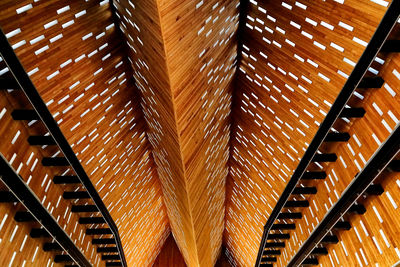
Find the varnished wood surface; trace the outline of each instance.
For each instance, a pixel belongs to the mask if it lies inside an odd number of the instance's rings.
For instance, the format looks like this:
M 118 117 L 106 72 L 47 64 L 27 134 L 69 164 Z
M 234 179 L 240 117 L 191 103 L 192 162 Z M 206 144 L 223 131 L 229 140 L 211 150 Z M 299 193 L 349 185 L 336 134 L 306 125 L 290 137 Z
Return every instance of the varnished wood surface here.
M 153 265 L 153 267 L 185 267 L 187 266 L 180 252 L 172 235 L 169 235 L 164 244 Z
M 245 29 L 241 37 L 243 42 L 240 69 L 236 83 L 235 102 L 233 110 L 233 124 L 231 168 L 227 186 L 226 226 L 225 241 L 231 256 L 239 266 L 254 266 L 265 222 L 308 145 L 351 71 L 365 47 L 356 41 L 361 40 L 367 43 L 387 8 L 371 1 L 329 1 L 250 1 L 246 21 Z M 284 266 L 287 257 L 286 250 L 279 259 L 278 266 Z M 313 216 L 307 215 L 309 227 L 315 226 L 315 210 Z M 297 242 L 308 235 L 308 231 L 303 231 L 303 236 L 292 237 L 290 242 Z M 335 185 L 325 197 L 336 199 L 333 191 L 339 183 L 335 181 Z M 357 133 L 357 137 L 371 140 L 370 135 L 365 137 L 363 133 Z M 287 250 L 295 250 L 292 243 L 287 246 Z M 325 208 L 318 208 L 321 215 L 325 214 Z M 365 146 L 375 146 L 370 140 Z M 346 171 L 343 166 L 335 172 Z M 381 129 L 375 129 L 378 136 Z M 342 164 L 340 159 L 335 164 Z M 318 188 L 326 186 L 322 183 Z M 354 143 L 349 144 L 355 149 Z M 362 160 L 357 159 L 360 165 Z
M 228 169 L 229 118 L 231 98 L 230 84 L 235 68 L 233 67 L 236 57 L 235 33 L 238 19 L 238 1 L 183 1 L 137 1 L 132 5 L 127 1 L 116 1 L 116 6 L 121 22 L 121 28 L 128 42 L 130 56 L 135 78 L 143 96 L 142 104 L 149 129 L 148 133 L 163 189 L 164 197 L 173 233 L 188 266 L 213 266 L 220 252 L 224 222 L 225 180 Z
M 75 152 L 109 210 L 119 229 L 127 260 L 130 266 L 142 266 L 151 265 L 169 232 L 168 222 L 156 173 L 146 137 L 144 121 L 141 114 L 137 92 L 124 51 L 114 25 L 109 1 L 76 1 L 67 2 L 59 1 L 42 1 L 38 2 L 24 1 L 1 1 L 0 25 L 5 33 L 9 35 L 10 44 L 24 44 L 14 47 L 17 54 Z M 9 161 L 15 152 L 17 156 L 12 165 L 16 170 L 22 162 L 21 173 L 26 181 L 30 174 L 29 169 L 36 158 L 40 159 L 42 154 L 51 155 L 55 152 L 28 147 L 26 130 L 21 130 L 21 134 L 14 146 L 8 145 L 16 133 L 25 124 L 12 122 L 10 117 L 11 107 L 3 105 L 5 99 L 2 93 L 2 105 L 0 109 L 6 108 L 7 112 L 2 118 L 2 137 L 5 141 L 2 146 L 2 152 Z M 55 217 L 63 216 L 70 202 L 54 207 L 62 191 L 67 189 L 51 184 L 50 180 L 54 174 L 60 174 L 66 170 L 55 169 L 50 172 L 45 185 L 40 186 L 46 173 L 38 163 L 37 171 L 33 172 L 31 185 L 38 196 L 47 196 L 45 205 L 54 210 Z M 94 248 L 85 235 L 80 235 L 80 231 L 72 231 L 79 215 L 74 215 L 75 219 L 66 226 L 81 245 L 89 248 L 88 255 Z M 34 157 L 29 164 L 25 164 L 29 158 L 31 151 L 35 152 Z M 27 11 L 16 10 L 25 6 L 29 7 Z M 48 193 L 43 192 L 48 182 L 49 186 Z M 25 104 L 18 98 L 15 102 L 19 104 Z M 93 257 L 98 260 L 99 256 L 94 252 Z M 9 34 L 15 31 L 16 35 Z

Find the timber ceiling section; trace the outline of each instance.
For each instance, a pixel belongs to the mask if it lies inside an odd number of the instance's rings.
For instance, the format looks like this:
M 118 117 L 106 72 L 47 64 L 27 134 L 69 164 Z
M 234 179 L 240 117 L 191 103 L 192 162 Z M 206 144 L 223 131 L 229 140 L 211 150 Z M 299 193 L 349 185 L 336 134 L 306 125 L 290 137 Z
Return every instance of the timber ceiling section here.
M 353 106 L 356 102 L 358 107 L 362 107 L 367 111 L 363 118 L 356 119 L 350 124 L 345 125 L 341 123 L 334 125 L 338 129 L 343 129 L 349 133 L 351 138 L 348 142 L 335 147 L 331 152 L 336 153 L 338 160 L 326 166 L 327 182 L 317 184 L 318 193 L 308 198 L 311 205 L 302 211 L 303 219 L 297 221 L 297 228 L 291 233 L 292 237 L 287 246 L 282 252 L 280 266 L 285 266 L 292 257 L 329 210 L 379 147 L 389 136 L 398 123 L 400 116 L 400 102 L 396 96 L 400 93 L 400 56 L 396 54 L 379 53 L 378 57 L 382 60 L 380 64 L 376 64 L 376 69 L 385 82 L 381 89 L 360 90 L 361 99 L 353 100 Z M 365 205 L 366 213 L 362 215 L 347 215 L 352 227 L 349 232 L 343 231 L 339 237 L 340 244 L 332 245 L 329 255 L 323 261 L 324 266 L 347 264 L 345 262 L 351 262 L 368 265 L 382 264 L 390 267 L 400 259 L 399 243 L 396 237 L 395 230 L 391 229 L 391 225 L 399 225 L 398 216 L 390 216 L 398 213 L 399 197 L 399 186 L 398 173 L 384 173 L 382 178 L 375 182 L 382 185 L 384 192 L 381 196 L 370 196 L 364 201 L 358 203 Z M 389 39 L 399 39 L 399 33 L 400 26 L 398 22 L 396 27 L 397 33 Z
M 236 56 L 236 46 L 235 33 L 238 25 L 239 1 L 148 1 L 130 1 L 116 0 L 116 7 L 121 29 L 125 36 L 130 49 L 129 54 L 137 84 L 143 95 L 142 105 L 149 128 L 148 136 L 153 148 L 153 153 L 162 185 L 172 231 L 187 264 L 191 266 L 213 266 L 220 252 L 224 223 L 225 181 L 228 171 L 229 146 L 230 130 L 229 117 L 231 106 L 231 81 L 235 70 Z
M 145 132 L 145 124 L 140 110 L 138 92 L 129 70 L 131 69 L 113 22 L 111 8 L 108 1 L 1 1 L 0 24 L 18 56 L 78 157 L 118 226 L 128 263 L 132 266 L 144 266 L 153 262 L 169 232 L 167 215 L 162 199 L 161 189 Z M 2 151 L 9 161 L 13 161 L 14 168 L 20 170 L 26 180 L 40 150 L 36 151 L 24 150 L 27 136 L 24 131 L 14 127 L 9 139 L 20 149 L 9 146 L 10 151 Z M 55 208 L 58 199 L 48 198 L 49 206 L 64 214 L 65 205 Z M 40 179 L 38 175 L 31 180 L 41 189 Z M 0 109 L 9 113 L 9 108 L 2 105 Z M 11 118 L 2 112 L 0 117 Z M 14 160 L 13 151 L 18 155 Z M 15 103 L 21 104 L 18 98 Z M 90 240 L 83 243 L 90 244 Z
M 254 265 L 264 224 L 308 145 L 371 37 L 386 9 L 388 2 L 384 1 L 258 1 L 251 1 L 248 5 L 241 38 L 241 59 L 236 87 L 233 113 L 234 123 L 233 127 L 231 169 L 227 185 L 227 210 L 225 240 L 229 252 L 238 265 L 247 266 Z M 376 69 L 369 69 L 373 74 Z

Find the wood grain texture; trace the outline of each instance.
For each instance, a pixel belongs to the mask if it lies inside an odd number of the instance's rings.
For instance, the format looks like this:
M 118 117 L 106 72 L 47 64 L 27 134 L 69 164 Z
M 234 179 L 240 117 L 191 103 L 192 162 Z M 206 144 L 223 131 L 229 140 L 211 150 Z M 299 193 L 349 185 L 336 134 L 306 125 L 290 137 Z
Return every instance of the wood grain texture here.
M 162 248 L 153 265 L 153 267 L 185 267 L 187 266 L 180 252 L 172 235 L 169 235 L 169 236 L 166 240 Z
M 237 27 L 238 15 L 238 1 L 197 1 L 132 1 L 116 1 L 117 14 L 121 21 L 120 26 L 125 35 L 130 49 L 129 54 L 137 84 L 143 96 L 142 104 L 146 120 L 149 127 L 148 135 L 153 148 L 153 153 L 162 185 L 172 231 L 188 266 L 213 266 L 220 252 L 224 222 L 225 181 L 227 170 L 229 131 L 229 119 L 231 96 L 230 82 L 235 69 L 236 47 L 234 36 Z
M 76 154 L 109 210 L 119 229 L 128 264 L 135 266 L 146 266 L 153 262 L 169 232 L 168 221 L 157 176 L 145 132 L 146 127 L 140 109 L 138 96 L 122 44 L 113 22 L 110 4 L 106 1 L 84 1 L 74 0 L 67 3 L 60 1 L 42 1 L 38 2 L 26 1 L 1 1 L 0 24 L 31 78 Z M 47 151 L 35 150 L 34 158 L 27 164 L 32 148 L 27 148 L 26 135 L 21 134 L 15 147 L 7 145 L 2 146 L 9 161 L 15 152 L 17 156 L 12 165 L 17 169 L 22 162 L 21 174 L 28 180 L 29 168 L 36 158 Z M 45 187 L 40 184 L 46 173 L 34 173 L 32 180 L 37 186 L 36 194 L 43 196 Z M 62 191 L 68 189 L 55 186 L 50 181 L 50 188 L 57 187 L 59 192 L 48 195 L 49 209 L 55 205 Z M 67 203 L 53 209 L 62 216 L 71 203 Z M 47 179 L 45 186 L 53 174 L 62 174 L 65 170 L 54 169 Z M 11 109 L 7 107 L 7 112 L 2 119 L 9 123 Z M 79 239 L 85 248 L 96 249 L 90 243 Z M 15 126 L 9 134 L 10 141 L 20 126 Z M 67 226 L 74 228 L 76 220 Z M 2 134 L 5 129 L 2 123 Z M 79 231 L 74 233 L 79 236 Z M 80 238 L 86 238 L 84 234 Z
M 231 148 L 230 174 L 227 185 L 226 223 L 225 240 L 228 251 L 239 266 L 254 266 L 264 226 L 269 215 L 307 147 L 365 47 L 384 13 L 386 7 L 372 1 L 331 1 L 250 1 L 241 40 L 243 44 L 240 66 L 236 83 L 233 112 L 234 121 Z M 298 241 L 299 233 L 290 240 Z M 315 224 L 308 216 L 308 224 Z M 279 260 L 278 265 L 283 266 L 285 262 Z M 322 215 L 326 209 L 319 209 Z M 333 190 L 328 196 L 333 197 Z M 294 249 L 291 244 L 287 249 Z M 339 159 L 335 164 L 341 164 Z

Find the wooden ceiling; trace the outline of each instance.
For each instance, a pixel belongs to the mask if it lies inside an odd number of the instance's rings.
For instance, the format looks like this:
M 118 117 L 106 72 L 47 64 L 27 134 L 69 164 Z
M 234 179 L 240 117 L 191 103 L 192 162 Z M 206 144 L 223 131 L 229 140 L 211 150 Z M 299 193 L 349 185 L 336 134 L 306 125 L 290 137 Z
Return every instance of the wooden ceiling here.
M 220 253 L 224 223 L 225 181 L 228 171 L 230 124 L 229 118 L 231 98 L 231 85 L 236 57 L 236 41 L 234 37 L 238 23 L 238 1 L 159 1 L 145 0 L 132 2 L 122 1 L 115 1 L 121 29 L 127 41 L 129 49 L 129 56 L 137 84 L 143 96 L 142 106 L 149 129 L 148 134 L 163 190 L 165 202 L 172 231 L 179 247 L 187 263 L 191 266 L 213 266 Z
M 110 212 L 118 227 L 128 265 L 135 266 L 214 266 L 224 249 L 231 264 L 235 266 L 254 266 L 264 224 L 307 147 L 383 16 L 390 1 L 374 0 L 279 1 L 199 0 L 125 0 L 19 1 L 3 0 L 0 4 L 0 25 Z M 382 58 L 391 64 L 382 70 L 379 58 L 370 69 L 371 73 L 382 72 L 390 89 L 372 95 L 364 105 L 372 112 L 365 120 L 353 124 L 345 120 L 343 128 L 352 125 L 351 135 L 356 137 L 347 145 L 336 148 L 341 159 L 330 166 L 330 177 L 343 176 L 343 182 L 332 181 L 323 188 L 326 192 L 323 198 L 314 199 L 314 206 L 307 211 L 291 242 L 279 258 L 279 267 L 285 265 L 325 214 L 325 208 L 337 200 L 360 168 L 373 153 L 391 131 L 373 131 L 371 125 L 393 129 L 400 117 L 397 104 L 385 99 L 399 91 L 399 58 Z M 45 189 L 43 177 L 72 172 L 64 169 L 33 168 L 35 159 L 43 155 L 53 155 L 58 151 L 29 147 L 26 141 L 28 135 L 45 130 L 33 124 L 28 125 L 13 121 L 10 116 L 10 110 L 28 105 L 17 92 L 0 94 L 0 151 L 27 182 L 31 178 L 30 186 L 79 246 L 93 265 L 100 265 L 100 257 L 90 245 L 90 240 L 77 225 L 78 217 L 66 218 L 63 212 L 71 206 L 71 201 L 59 200 L 62 189 L 50 184 Z M 11 253 L 0 250 L 0 264 L 16 260 L 43 266 L 51 260 L 51 254 L 37 253 L 38 240 L 26 241 L 27 229 L 11 220 L 15 212 L 12 206 L 0 207 L 0 248 L 9 240 Z M 358 234 L 350 233 L 342 238 L 347 245 Z M 391 258 L 386 263 L 394 261 L 397 255 L 394 250 L 384 249 Z M 377 253 L 370 239 L 368 253 Z M 0 76 L 7 71 L 1 60 Z M 397 188 L 389 192 L 393 197 L 399 193 Z M 329 267 L 332 261 L 327 258 L 323 264 Z M 357 255 L 358 247 L 347 250 Z M 349 252 L 340 251 L 342 260 Z M 385 221 L 391 220 L 385 211 Z M 224 259 L 220 265 L 228 266 Z

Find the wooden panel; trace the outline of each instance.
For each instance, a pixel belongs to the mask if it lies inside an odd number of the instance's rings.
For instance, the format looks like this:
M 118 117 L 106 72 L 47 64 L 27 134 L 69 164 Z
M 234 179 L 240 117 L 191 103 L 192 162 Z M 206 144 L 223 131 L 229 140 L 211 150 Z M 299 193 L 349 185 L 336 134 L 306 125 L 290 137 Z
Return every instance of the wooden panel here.
M 264 224 L 312 138 L 365 47 L 386 9 L 381 2 L 367 1 L 329 1 L 250 1 L 242 38 L 242 58 L 236 84 L 235 101 L 233 112 L 234 124 L 233 128 L 231 168 L 227 186 L 227 209 L 225 241 L 231 257 L 241 266 L 252 266 L 255 262 L 262 234 Z
M 225 178 L 227 174 L 228 144 L 229 139 L 230 83 L 234 70 L 233 66 L 236 58 L 236 48 L 234 36 L 238 19 L 238 1 L 138 1 L 132 3 L 131 1 L 115 1 L 122 28 L 128 42 L 130 57 L 136 81 L 143 95 L 143 107 L 149 130 L 148 135 L 154 149 L 154 155 L 162 185 L 172 230 L 188 266 L 213 266 L 220 252 L 224 222 Z
M 111 10 L 108 1 L 97 2 L 75 0 L 67 3 L 56 1 L 33 2 L 29 1 L 5 1 L 1 2 L 0 23 L 24 66 L 78 157 L 109 210 L 119 229 L 127 260 L 129 265 L 151 265 L 169 232 L 167 216 L 162 200 L 162 195 L 153 161 L 151 157 L 137 94 L 120 40 L 113 23 Z M 32 148 L 27 148 L 26 135 L 21 134 L 15 146 L 4 146 L 6 156 L 9 161 L 15 152 L 17 156 L 12 165 L 17 169 L 22 162 L 21 174 L 28 179 L 29 168 L 40 153 L 49 153 L 38 148 L 29 164 L 24 163 L 29 159 Z M 32 185 L 37 184 L 36 194 L 42 197 L 45 188 L 40 184 L 45 173 L 36 173 L 32 175 Z M 53 207 L 64 189 L 49 183 L 50 188 L 57 187 L 57 193 L 46 199 Z M 54 209 L 55 214 L 63 215 L 69 203 Z M 10 107 L 2 118 L 8 122 Z M 64 172 L 64 170 L 55 170 L 47 177 Z M 18 128 L 8 134 L 11 141 Z M 89 248 L 90 240 L 81 243 Z M 68 227 L 73 228 L 74 224 L 70 223 Z M 77 240 L 80 232 L 76 230 Z
M 169 235 L 169 236 L 165 242 L 160 253 L 157 257 L 153 265 L 153 267 L 184 267 L 188 266 L 186 265 L 181 253 L 180 252 L 172 235 Z

